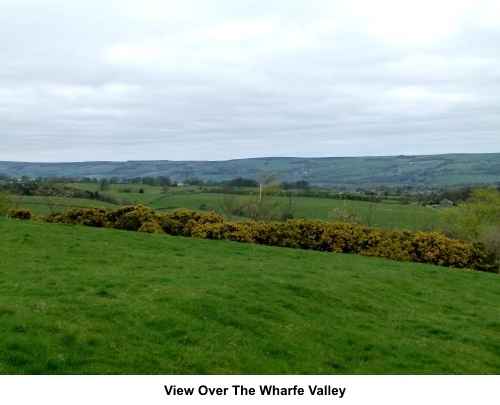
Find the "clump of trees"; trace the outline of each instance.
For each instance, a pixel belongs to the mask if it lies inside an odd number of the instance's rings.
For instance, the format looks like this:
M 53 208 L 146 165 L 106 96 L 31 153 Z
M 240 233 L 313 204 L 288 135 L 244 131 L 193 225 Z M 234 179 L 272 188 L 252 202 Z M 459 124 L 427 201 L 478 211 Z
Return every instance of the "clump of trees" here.
M 268 221 L 280 219 L 284 221 L 289 219 L 293 219 L 293 205 L 297 196 L 303 194 L 311 188 L 307 181 L 301 180 L 289 183 L 285 182 L 278 183 L 279 173 L 273 172 L 262 172 L 257 175 L 255 180 L 238 177 L 232 180 L 223 182 L 222 192 L 223 194 L 222 201 L 219 208 L 227 220 L 237 216 L 244 216 L 254 221 Z M 236 206 L 234 194 L 241 194 L 241 191 L 236 191 L 236 189 L 246 188 L 245 193 L 248 197 L 244 199 L 243 204 Z M 270 197 L 281 195 L 287 196 L 287 204 L 280 214 L 279 209 L 281 202 Z
M 311 189 L 310 185 L 307 181 L 303 180 L 298 180 L 300 181 L 292 182 L 282 182 L 280 186 L 281 186 L 281 188 L 285 190 L 289 190 L 293 189 L 306 191 Z
M 257 180 L 239 177 L 233 179 L 232 180 L 222 181 L 221 186 L 224 188 L 228 189 L 237 188 L 258 187 L 259 185 L 258 181 Z
M 493 187 L 486 187 L 472 190 L 468 199 L 464 202 L 460 203 L 456 209 L 447 211 L 446 215 L 447 231 L 448 235 L 470 242 L 477 243 L 484 245 L 486 252 L 495 259 L 497 267 L 500 265 L 500 191 Z

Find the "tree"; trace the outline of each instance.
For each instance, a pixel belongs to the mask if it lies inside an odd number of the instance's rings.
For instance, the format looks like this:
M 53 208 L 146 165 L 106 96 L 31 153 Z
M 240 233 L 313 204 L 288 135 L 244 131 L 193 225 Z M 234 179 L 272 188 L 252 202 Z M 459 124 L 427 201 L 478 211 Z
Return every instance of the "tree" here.
M 201 187 L 205 185 L 204 180 L 196 178 L 197 177 L 190 177 L 192 178 L 187 178 L 184 180 L 184 184 L 194 186 L 199 186 Z
M 275 184 L 279 176 L 279 173 L 268 172 L 264 172 L 259 174 L 257 179 L 258 183 L 258 193 L 247 198 L 243 206 L 243 212 L 254 221 L 273 220 L 277 218 L 276 211 L 281 202 L 277 201 L 274 201 L 268 198 L 269 196 L 277 193 L 280 189 Z
M 235 195 L 230 192 L 232 191 L 231 187 L 224 187 L 223 190 L 221 203 L 219 207 L 222 214 L 227 220 L 231 221 L 233 218 L 234 213 L 235 209 Z
M 483 234 L 491 228 L 500 226 L 500 192 L 492 187 L 474 189 L 470 200 L 459 205 L 458 209 L 448 211 L 446 215 L 446 220 L 452 231 L 462 238 L 471 241 L 480 241 Z
M 256 187 L 258 186 L 258 182 L 256 180 L 239 177 L 238 177 L 231 180 L 224 181 L 222 182 L 222 186 L 229 189 L 233 188 L 246 187 Z
M 99 190 L 102 191 L 107 190 L 109 187 L 109 183 L 108 179 L 104 178 L 103 178 L 99 180 Z
M 167 176 L 160 176 L 155 180 L 155 184 L 161 187 L 166 188 L 166 191 L 172 184 L 172 183 L 171 179 Z
M 374 208 L 377 201 L 377 199 L 374 191 L 371 191 L 370 194 L 368 211 L 367 218 L 367 227 L 371 227 L 373 215 Z
M 282 182 L 281 184 L 281 188 L 285 189 L 283 190 L 296 189 L 304 190 L 306 191 L 310 189 L 311 187 L 307 181 L 303 180 L 299 180 L 299 181 L 288 183 L 290 182 Z
M 448 232 L 453 236 L 472 242 L 478 242 L 484 245 L 486 251 L 495 258 L 497 264 L 500 264 L 500 194 L 499 190 L 492 187 L 474 189 L 469 200 L 469 201 L 459 204 L 458 208 L 448 210 L 445 216 L 445 221 L 448 226 Z
M 142 177 L 142 184 L 148 185 L 150 186 L 154 186 L 155 184 L 155 178 L 151 176 L 144 176 L 146 177 Z
M 292 211 L 293 205 L 295 201 L 295 197 L 299 194 L 299 190 L 295 189 L 289 189 L 285 191 L 285 194 L 288 198 L 288 202 L 282 215 L 282 220 L 285 221 L 289 219 L 293 219 L 293 215 Z
M 275 182 L 278 179 L 279 175 L 278 173 L 268 172 L 263 172 L 258 175 L 258 176 L 257 180 L 259 184 L 259 200 L 263 199 L 266 192 L 269 193 L 269 189 Z M 274 188 L 277 189 L 277 187 Z
M 362 225 L 362 220 L 357 214 L 349 213 L 347 202 L 347 196 L 344 191 L 340 193 L 340 198 L 343 202 L 343 206 L 336 208 L 329 213 L 329 219 L 334 222 L 342 222 L 349 223 L 355 225 Z
M 329 220 L 333 222 L 340 222 L 349 223 L 353 225 L 359 225 L 363 224 L 361 219 L 357 214 L 353 214 L 349 213 L 345 207 L 340 207 L 331 211 L 328 216 Z
M 45 204 L 49 209 L 51 215 L 55 214 L 55 208 L 58 204 L 58 200 L 60 197 L 60 192 L 57 188 L 55 184 L 51 183 L 44 183 L 40 188 L 38 193 L 42 198 Z
M 0 216 L 4 216 L 3 217 L 7 216 L 8 212 L 13 208 L 14 204 L 12 199 L 10 190 L 8 189 L 3 189 L 5 190 L 0 190 Z

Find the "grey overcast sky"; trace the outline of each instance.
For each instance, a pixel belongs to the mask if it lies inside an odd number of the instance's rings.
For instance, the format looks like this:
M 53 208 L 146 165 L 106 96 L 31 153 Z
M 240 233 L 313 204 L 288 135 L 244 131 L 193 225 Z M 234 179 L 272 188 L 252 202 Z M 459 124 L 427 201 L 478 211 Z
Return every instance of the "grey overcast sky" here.
M 52 161 L 125 160 L 219 160 L 272 156 L 308 157 L 500 152 L 500 0 L 87 0 L 0 0 L 0 160 L 48 162 Z

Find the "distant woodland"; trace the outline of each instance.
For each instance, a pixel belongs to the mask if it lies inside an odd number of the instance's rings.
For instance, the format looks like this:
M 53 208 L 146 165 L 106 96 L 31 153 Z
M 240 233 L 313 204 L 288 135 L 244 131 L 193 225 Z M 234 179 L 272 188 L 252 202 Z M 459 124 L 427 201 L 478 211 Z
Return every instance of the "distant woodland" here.
M 280 181 L 289 182 L 305 181 L 312 186 L 331 188 L 381 187 L 430 187 L 500 185 L 500 152 L 488 154 L 455 154 L 408 156 L 366 157 L 298 158 L 277 157 L 218 161 L 145 161 L 53 163 L 0 162 L 0 174 L 19 179 L 24 176 L 32 178 L 68 177 L 80 179 L 99 179 L 104 178 L 117 180 L 151 177 L 156 178 L 164 176 L 179 184 L 194 179 L 206 182 L 220 182 L 240 177 L 254 179 L 262 172 L 270 172 L 279 174 Z

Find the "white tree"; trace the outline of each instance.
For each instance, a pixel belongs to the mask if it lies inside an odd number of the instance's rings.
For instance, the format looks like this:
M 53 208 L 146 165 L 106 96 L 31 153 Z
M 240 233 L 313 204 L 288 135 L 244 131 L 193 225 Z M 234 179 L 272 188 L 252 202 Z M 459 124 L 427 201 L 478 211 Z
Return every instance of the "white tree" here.
M 262 172 L 256 177 L 259 184 L 258 191 L 258 195 L 252 196 L 246 200 L 243 206 L 243 210 L 248 217 L 255 221 L 268 220 L 276 219 L 277 215 L 276 211 L 281 202 L 268 199 L 269 195 L 275 194 L 280 190 L 275 184 L 279 176 L 279 173 L 267 172 Z

